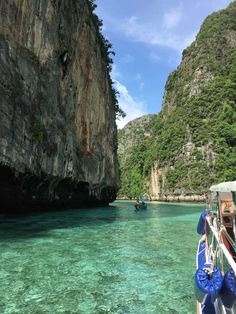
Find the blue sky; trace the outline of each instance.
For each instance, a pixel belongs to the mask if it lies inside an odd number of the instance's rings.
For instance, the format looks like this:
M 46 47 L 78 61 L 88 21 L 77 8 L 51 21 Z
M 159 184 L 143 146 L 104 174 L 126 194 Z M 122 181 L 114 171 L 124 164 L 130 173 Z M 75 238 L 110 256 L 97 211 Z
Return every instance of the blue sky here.
M 117 0 L 96 0 L 97 7 L 96 13 L 103 22 L 103 34 L 112 44 L 116 54 L 113 58 L 114 62 L 113 67 L 112 78 L 116 83 L 116 89 L 120 92 L 119 102 L 120 106 L 127 114 L 126 118 L 117 121 L 118 128 L 122 128 L 128 121 L 148 113 L 158 113 L 161 109 L 165 83 L 169 74 L 177 67 L 181 60 L 182 51 L 194 40 L 204 19 L 213 12 L 227 7 L 231 0 Z

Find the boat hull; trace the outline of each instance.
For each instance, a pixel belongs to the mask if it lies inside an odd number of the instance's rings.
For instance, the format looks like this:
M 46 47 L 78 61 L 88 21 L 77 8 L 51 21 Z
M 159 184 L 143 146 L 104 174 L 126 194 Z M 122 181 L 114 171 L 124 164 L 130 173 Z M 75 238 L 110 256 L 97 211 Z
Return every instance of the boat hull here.
M 202 237 L 198 244 L 196 259 L 196 263 L 197 269 L 195 275 L 195 292 L 197 300 L 197 313 L 204 314 L 236 314 L 236 181 L 224 182 L 211 186 L 208 193 L 206 210 L 200 216 L 197 227 L 197 231 Z
M 236 313 L 233 308 L 226 308 L 223 303 L 221 298 L 225 292 L 224 291 L 224 285 L 223 288 L 221 292 L 218 296 L 211 296 L 210 294 L 206 295 L 202 302 L 197 301 L 197 314 L 236 314 Z M 196 257 L 196 263 L 197 269 L 202 267 L 207 263 L 206 252 L 206 238 L 204 234 L 200 240 L 198 244 L 197 252 Z M 197 299 L 201 299 L 202 297 L 203 296 L 199 295 L 199 291 L 195 286 L 195 294 Z M 227 295 L 229 296 L 228 293 L 227 291 Z
M 215 307 L 213 303 L 212 304 L 212 299 L 211 295 L 206 295 L 201 303 L 197 301 L 197 313 L 202 314 L 217 314 L 216 310 L 215 312 Z M 206 247 L 205 236 L 203 236 L 199 242 L 198 246 L 197 253 L 196 261 L 197 269 L 203 267 L 206 263 Z M 202 299 L 202 296 L 199 295 L 199 290 L 196 286 L 195 288 L 195 294 L 197 299 Z
M 147 209 L 147 205 L 145 204 L 135 204 L 135 210 L 138 210 L 136 211 L 141 210 L 146 210 Z

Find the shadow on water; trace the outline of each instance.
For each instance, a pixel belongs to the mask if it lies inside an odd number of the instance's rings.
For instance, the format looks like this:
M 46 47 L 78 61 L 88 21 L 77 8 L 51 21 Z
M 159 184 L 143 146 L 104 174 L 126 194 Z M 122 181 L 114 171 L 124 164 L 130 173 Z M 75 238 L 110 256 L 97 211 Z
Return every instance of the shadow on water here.
M 176 216 L 182 216 L 188 214 L 193 214 L 201 211 L 202 207 L 201 205 L 190 205 L 188 209 L 188 204 L 170 204 L 148 203 L 148 210 L 138 211 L 138 212 L 134 210 L 134 202 L 115 202 L 109 206 L 104 207 L 80 209 L 51 211 L 40 213 L 30 213 L 22 215 L 0 216 L 0 241 L 16 240 L 24 238 L 47 237 L 50 230 L 61 229 L 86 227 L 87 226 L 96 226 L 113 223 L 143 220 L 158 219 L 169 217 L 170 219 Z

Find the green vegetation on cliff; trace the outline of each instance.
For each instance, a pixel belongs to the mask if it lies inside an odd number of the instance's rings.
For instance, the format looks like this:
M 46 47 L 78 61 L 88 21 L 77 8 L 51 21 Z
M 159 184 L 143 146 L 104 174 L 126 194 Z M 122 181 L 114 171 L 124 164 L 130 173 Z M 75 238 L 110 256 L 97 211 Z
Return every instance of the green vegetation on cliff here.
M 233 2 L 227 9 L 214 13 L 205 20 L 195 41 L 183 53 L 183 59 L 177 70 L 171 73 L 166 83 L 162 112 L 153 117 L 145 127 L 151 134 L 147 137 L 143 137 L 125 152 L 120 154 L 121 176 L 122 187 L 120 191 L 120 196 L 133 196 L 144 193 L 155 193 L 151 187 L 151 171 L 154 166 L 160 171 L 155 173 L 159 188 L 159 196 L 166 194 L 183 193 L 201 194 L 212 184 L 220 181 L 236 179 L 236 17 L 236 2 Z
M 101 47 L 102 56 L 107 65 L 107 69 L 109 74 L 109 80 L 112 87 L 112 100 L 115 107 L 115 109 L 116 117 L 120 117 L 125 118 L 126 114 L 119 105 L 118 103 L 118 99 L 117 98 L 118 92 L 113 85 L 114 83 L 111 78 L 110 74 L 112 70 L 113 59 L 112 59 L 111 55 L 115 55 L 115 53 L 112 49 L 112 44 L 103 36 L 102 31 L 103 21 L 95 14 L 94 10 L 95 10 L 97 6 L 95 2 L 95 0 L 87 0 L 91 12 L 92 20 L 96 28 Z

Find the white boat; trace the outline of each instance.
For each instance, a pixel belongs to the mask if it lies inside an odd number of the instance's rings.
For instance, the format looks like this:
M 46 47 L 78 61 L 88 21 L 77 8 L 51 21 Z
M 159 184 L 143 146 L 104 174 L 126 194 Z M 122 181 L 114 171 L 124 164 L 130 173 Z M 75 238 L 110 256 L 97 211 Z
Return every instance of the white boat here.
M 225 182 L 212 186 L 209 191 L 208 205 L 205 212 L 201 213 L 197 229 L 198 233 L 202 235 L 198 245 L 196 260 L 196 264 L 197 268 L 195 276 L 195 293 L 197 300 L 197 314 L 229 314 L 236 313 L 236 180 L 229 182 Z

